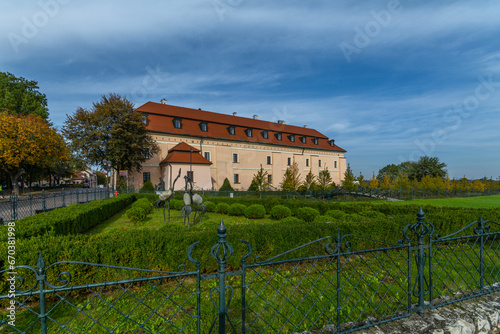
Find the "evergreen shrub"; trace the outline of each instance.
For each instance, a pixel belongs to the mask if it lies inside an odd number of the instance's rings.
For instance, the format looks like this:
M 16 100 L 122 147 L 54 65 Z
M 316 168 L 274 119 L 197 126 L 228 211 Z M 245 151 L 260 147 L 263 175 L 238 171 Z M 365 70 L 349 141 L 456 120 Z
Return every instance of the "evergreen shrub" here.
M 145 210 L 142 207 L 138 206 L 134 206 L 136 207 L 132 207 L 126 211 L 126 214 L 129 219 L 132 223 L 137 223 L 145 219 L 145 218 L 147 214 Z
M 220 203 L 216 205 L 215 212 L 219 213 L 226 214 L 228 213 L 229 205 L 230 204 L 224 203 Z
M 288 217 L 291 216 L 291 210 L 287 207 L 283 205 L 276 205 L 271 209 L 270 214 L 271 217 L 276 220 L 280 220 Z
M 184 205 L 184 204 L 183 200 L 176 199 L 172 199 L 170 202 L 170 207 L 176 210 L 181 210 Z
M 154 187 L 151 181 L 149 180 L 145 182 L 144 183 L 141 189 L 140 188 L 140 192 L 145 192 L 149 193 L 150 192 L 154 192 Z
M 216 204 L 210 201 L 206 201 L 205 203 L 204 201 L 205 207 L 206 205 L 207 212 L 215 212 L 216 205 L 214 205 Z
M 363 211 L 358 214 L 361 216 L 371 218 L 384 218 L 386 217 L 385 214 L 384 214 L 380 212 L 371 210 L 366 210 L 368 211 Z
M 136 208 L 137 207 L 141 208 L 145 211 L 146 215 L 152 212 L 154 208 L 153 206 L 147 198 L 143 198 L 139 199 L 135 202 L 132 204 L 132 208 Z
M 259 204 L 255 204 L 250 206 L 245 209 L 244 214 L 246 218 L 253 219 L 264 218 L 266 213 L 266 210 L 264 206 Z
M 328 210 L 325 214 L 325 215 L 335 219 L 341 219 L 345 218 L 346 214 L 344 211 L 338 210 Z
M 303 207 L 298 209 L 297 208 L 296 217 L 306 222 L 313 222 L 317 216 L 321 215 L 319 211 L 313 208 L 307 207 Z
M 280 220 L 279 222 L 285 224 L 294 224 L 302 222 L 299 218 L 291 216 Z
M 247 207 L 246 205 L 238 203 L 234 203 L 228 207 L 227 213 L 232 216 L 240 216 L 244 215 L 244 212 Z

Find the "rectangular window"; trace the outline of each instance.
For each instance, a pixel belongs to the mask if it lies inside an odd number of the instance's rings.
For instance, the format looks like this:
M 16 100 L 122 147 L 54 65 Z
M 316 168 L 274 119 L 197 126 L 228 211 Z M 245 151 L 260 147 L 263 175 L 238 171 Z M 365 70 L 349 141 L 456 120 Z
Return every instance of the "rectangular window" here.
M 305 163 L 306 167 L 309 167 L 309 160 L 310 159 L 306 158 Z
M 267 130 L 263 130 L 262 132 L 261 130 L 261 134 L 264 139 L 268 139 L 268 132 Z
M 150 149 L 148 148 L 144 148 L 143 150 L 143 154 L 145 159 L 148 159 L 152 158 L 150 156 Z
M 144 113 L 143 116 L 142 121 L 143 119 L 143 124 L 148 125 L 148 114 Z
M 252 129 L 246 129 L 245 132 L 247 136 L 248 137 L 252 137 L 253 133 Z
M 235 127 L 233 126 L 229 126 L 227 129 L 230 135 L 235 135 Z
M 238 154 L 234 153 L 233 154 L 233 158 L 232 156 L 233 162 L 233 163 L 237 163 L 239 162 L 238 159 Z
M 282 134 L 281 132 L 277 132 L 276 134 L 275 132 L 275 136 L 277 140 L 281 141 L 282 139 Z
M 294 134 L 290 134 L 289 136 L 288 134 L 288 137 L 291 142 L 295 142 L 295 135 Z
M 208 124 L 206 122 L 202 122 L 198 125 L 200 126 L 200 130 L 204 132 L 207 132 L 208 130 Z
M 239 174 L 234 174 L 234 184 L 239 184 Z
M 268 183 L 271 184 L 272 184 L 272 175 L 270 174 L 269 173 L 267 177 L 268 179 Z
M 267 156 L 267 164 L 270 165 L 272 164 L 271 157 L 272 156 Z
M 287 160 L 287 165 L 291 165 L 292 163 L 292 161 L 291 157 L 288 157 Z
M 318 145 L 318 138 L 313 138 L 312 141 L 315 145 Z
M 187 176 L 193 183 L 194 181 L 194 172 L 192 171 L 187 171 Z
M 212 161 L 210 159 L 210 152 L 204 152 L 204 155 L 205 159 L 210 160 L 208 161 Z
M 334 168 L 337 168 L 337 161 L 334 161 Z
M 182 124 L 181 119 L 177 118 L 176 117 L 173 121 L 174 128 L 180 129 L 182 128 Z
M 319 167 L 322 167 L 322 163 L 321 159 L 319 160 L 318 161 Z
M 305 144 L 306 142 L 306 136 L 302 136 L 299 138 L 301 142 Z
M 148 172 L 143 172 L 143 182 L 150 181 L 150 173 Z

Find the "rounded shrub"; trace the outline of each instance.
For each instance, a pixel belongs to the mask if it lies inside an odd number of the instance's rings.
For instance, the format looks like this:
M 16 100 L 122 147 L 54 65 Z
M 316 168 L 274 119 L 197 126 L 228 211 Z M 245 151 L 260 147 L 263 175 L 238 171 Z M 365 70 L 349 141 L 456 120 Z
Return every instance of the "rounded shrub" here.
M 317 210 L 309 207 L 303 207 L 296 210 L 296 217 L 306 222 L 313 222 L 317 216 L 318 217 L 321 213 Z
M 303 221 L 296 217 L 288 217 L 281 220 L 280 219 L 280 223 L 289 224 L 294 224 L 302 222 Z
M 225 214 L 229 213 L 228 212 L 229 204 L 225 203 L 220 203 L 216 205 L 215 212 Z
M 291 216 L 291 210 L 287 207 L 283 205 L 276 205 L 271 209 L 270 214 L 271 217 L 276 220 L 280 220 Z
M 205 202 L 204 203 L 206 207 L 207 212 L 215 212 L 216 205 L 214 205 L 216 204 L 210 201 L 207 201 Z
M 341 219 L 345 217 L 346 215 L 347 214 L 343 211 L 339 210 L 329 210 L 324 214 L 327 216 L 336 219 Z
M 146 212 L 143 208 L 139 207 L 132 207 L 126 211 L 126 214 L 128 218 L 131 222 L 136 223 L 142 221 L 146 216 Z
M 227 212 L 228 212 L 229 215 L 234 216 L 240 216 L 244 215 L 244 212 L 247 207 L 246 205 L 238 203 L 233 203 L 235 204 L 230 205 Z
M 244 214 L 246 218 L 253 219 L 264 218 L 266 213 L 265 207 L 262 205 L 258 204 L 254 204 L 249 206 L 245 209 Z
M 139 199 L 131 205 L 132 208 L 136 207 L 140 207 L 141 208 L 148 214 L 152 212 L 154 207 L 153 206 L 149 201 L 147 198 L 143 198 Z
M 361 216 L 371 218 L 385 218 L 385 216 L 382 212 L 370 210 L 366 210 L 368 211 L 363 211 L 358 214 Z

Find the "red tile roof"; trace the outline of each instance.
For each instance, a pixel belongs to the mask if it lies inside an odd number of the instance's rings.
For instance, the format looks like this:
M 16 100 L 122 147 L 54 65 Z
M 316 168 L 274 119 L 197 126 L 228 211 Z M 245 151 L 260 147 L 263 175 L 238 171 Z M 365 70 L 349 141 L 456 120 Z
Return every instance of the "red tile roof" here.
M 211 164 L 213 163 L 206 159 L 201 155 L 199 150 L 183 142 L 182 142 L 167 151 L 169 152 L 167 156 L 160 164 L 160 165 L 168 163 L 183 163 L 190 164 L 188 163 L 197 164 Z M 191 155 L 191 150 L 194 152 Z
M 196 137 L 216 138 L 221 139 L 290 146 L 333 151 L 346 152 L 345 150 L 336 145 L 332 146 L 330 145 L 326 136 L 314 129 L 260 120 L 205 111 L 151 102 L 149 102 L 137 108 L 137 110 L 148 114 L 148 130 L 156 132 L 184 135 L 188 135 Z M 175 128 L 173 122 L 176 118 L 181 119 L 182 124 L 182 128 Z M 205 132 L 200 129 L 200 122 L 207 122 L 208 131 Z M 235 126 L 235 134 L 231 135 L 228 131 L 229 126 Z M 247 136 L 245 129 L 253 129 L 252 137 Z M 268 138 L 263 138 L 261 131 L 268 131 Z M 291 134 L 295 135 L 295 140 L 293 143 L 288 136 Z M 281 141 L 276 138 L 276 133 L 282 133 Z M 306 143 L 302 143 L 299 137 L 306 136 Z M 318 143 L 317 145 L 312 141 L 317 138 Z

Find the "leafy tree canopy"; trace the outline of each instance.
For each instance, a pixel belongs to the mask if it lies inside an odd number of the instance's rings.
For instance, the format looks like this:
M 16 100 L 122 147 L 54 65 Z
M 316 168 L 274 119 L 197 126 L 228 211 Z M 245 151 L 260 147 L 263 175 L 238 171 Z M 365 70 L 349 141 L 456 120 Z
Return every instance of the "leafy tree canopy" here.
M 259 192 L 261 193 L 269 187 L 268 176 L 268 172 L 263 169 L 262 164 L 261 167 L 259 171 L 254 175 L 249 190 Z
M 0 112 L 7 112 L 11 114 L 24 115 L 32 114 L 40 117 L 46 121 L 48 118 L 48 112 L 46 95 L 39 92 L 38 82 L 34 81 L 31 81 L 21 77 L 17 78 L 13 74 L 6 72 L 0 72 Z
M 158 152 L 159 148 L 143 123 L 142 113 L 136 110 L 131 102 L 118 94 L 111 93 L 107 96 L 103 96 L 99 102 L 95 103 L 90 110 L 78 108 L 74 115 L 68 116 L 63 129 L 63 133 L 70 143 L 71 148 L 79 155 L 85 158 L 88 164 L 97 165 L 106 170 L 104 160 L 110 161 L 113 169 L 118 170 L 140 170 L 142 163 Z
M 234 191 L 234 190 L 231 185 L 228 179 L 229 178 L 225 178 L 223 182 L 223 184 L 220 188 L 219 191 Z
M 0 112 L 0 156 L 0 164 L 5 172 L 9 175 L 16 194 L 19 193 L 18 179 L 29 168 L 35 166 L 40 169 L 49 168 L 55 168 L 59 164 L 63 164 L 69 157 L 65 143 L 61 135 L 56 132 L 47 121 L 33 115 L 22 116 L 9 114 L 5 112 Z
M 342 182 L 342 187 L 346 190 L 356 190 L 358 186 L 356 182 L 357 180 L 352 171 L 349 164 L 348 164 L 347 168 L 344 174 L 344 179 Z
M 398 165 L 392 164 L 387 165 L 378 171 L 377 179 L 379 182 L 383 182 L 387 175 L 391 180 L 401 179 L 402 177 L 406 177 L 410 180 L 416 180 L 420 182 L 424 176 L 437 177 L 443 178 L 447 175 L 446 164 L 441 162 L 440 162 L 438 157 L 433 157 L 423 156 L 417 161 L 406 161 Z
M 298 165 L 296 162 L 295 163 L 287 168 L 284 175 L 282 183 L 282 189 L 285 191 L 297 191 L 300 185 L 301 185 L 300 176 Z

